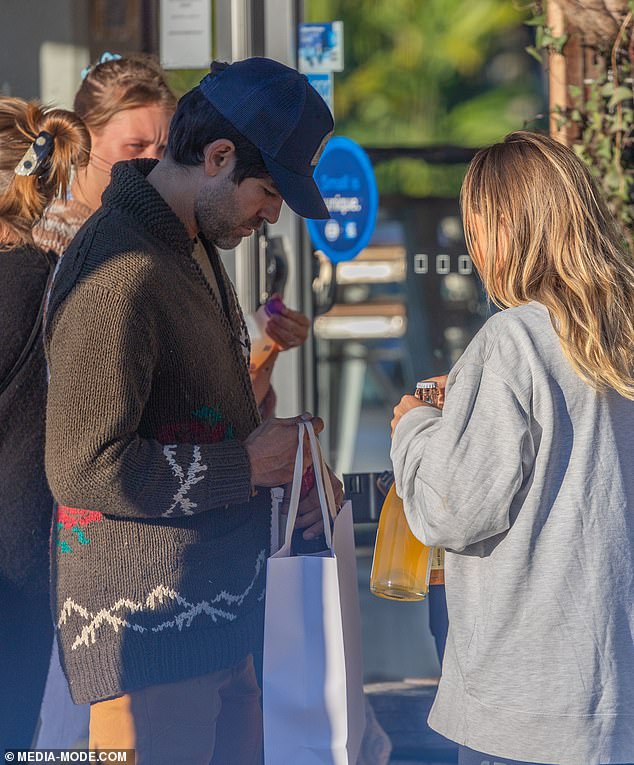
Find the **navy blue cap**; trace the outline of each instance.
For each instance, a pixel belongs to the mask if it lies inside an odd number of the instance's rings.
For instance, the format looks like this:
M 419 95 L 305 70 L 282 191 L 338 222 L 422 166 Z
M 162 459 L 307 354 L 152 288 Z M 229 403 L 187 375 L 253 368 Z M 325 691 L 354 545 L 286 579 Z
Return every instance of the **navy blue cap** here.
M 334 127 L 333 118 L 325 102 L 302 74 L 276 61 L 265 58 L 250 58 L 232 64 L 217 74 L 205 76 L 200 84 L 200 89 L 207 99 L 235 128 L 258 148 L 274 182 L 283 199 L 298 214 L 305 218 L 322 219 L 330 217 L 328 211 L 313 177 L 314 170 Z

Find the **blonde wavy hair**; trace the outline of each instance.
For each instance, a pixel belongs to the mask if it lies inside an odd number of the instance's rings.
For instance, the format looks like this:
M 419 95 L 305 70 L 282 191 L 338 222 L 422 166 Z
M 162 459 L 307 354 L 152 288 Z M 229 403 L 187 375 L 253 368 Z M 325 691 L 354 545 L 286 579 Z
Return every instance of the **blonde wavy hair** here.
M 538 301 L 547 308 L 565 354 L 578 374 L 598 391 L 613 389 L 626 398 L 634 400 L 634 261 L 588 169 L 571 150 L 549 137 L 524 131 L 510 133 L 502 142 L 480 151 L 472 161 L 462 186 L 461 203 L 467 246 L 491 299 L 502 308 Z
M 90 138 L 87 128 L 75 114 L 66 110 L 46 108 L 35 102 L 28 102 L 18 98 L 0 97 L 0 249 L 7 249 L 13 246 L 33 243 L 32 228 L 42 216 L 45 209 L 57 195 L 64 196 L 70 183 L 73 168 L 87 164 L 90 148 Z M 50 156 L 34 174 L 29 176 L 15 175 L 15 168 L 41 131 L 48 131 L 53 136 L 53 148 Z

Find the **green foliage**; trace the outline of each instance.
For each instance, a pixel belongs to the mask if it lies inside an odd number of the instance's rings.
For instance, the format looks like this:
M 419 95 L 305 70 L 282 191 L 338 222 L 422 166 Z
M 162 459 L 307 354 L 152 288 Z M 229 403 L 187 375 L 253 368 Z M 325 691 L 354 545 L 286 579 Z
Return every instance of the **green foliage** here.
M 198 84 L 203 77 L 208 73 L 208 69 L 181 69 L 177 70 L 169 70 L 165 73 L 168 84 L 177 97 L 179 98 Z
M 565 108 L 558 107 L 555 112 L 558 129 L 566 128 L 574 136 L 572 147 L 577 155 L 587 164 L 603 191 L 612 212 L 624 228 L 630 245 L 634 244 L 634 215 L 632 209 L 634 194 L 634 95 L 632 87 L 632 65 L 628 53 L 628 45 L 631 33 L 632 16 L 631 12 L 616 38 L 603 48 L 594 51 L 595 69 L 593 78 L 585 81 L 583 86 L 569 85 L 570 105 Z M 540 44 L 538 53 L 554 50 L 565 54 L 565 50 L 552 42 L 553 38 L 544 26 L 545 20 L 540 3 L 536 1 L 533 5 L 534 16 L 529 21 L 541 35 L 535 34 Z M 634 11 L 634 0 L 630 2 L 630 12 Z
M 578 139 L 574 142 L 573 147 L 578 156 L 586 162 L 605 193 L 610 209 L 626 228 L 631 231 L 634 220 L 631 205 L 631 198 L 634 187 L 634 168 L 632 164 L 632 130 L 634 126 L 634 110 L 632 106 L 632 87 L 616 86 L 607 78 L 611 75 L 606 71 L 604 75 L 587 86 L 587 93 L 572 97 L 574 107 L 559 112 L 562 126 L 575 126 L 578 133 Z
M 337 133 L 346 135 L 366 145 L 383 146 L 419 146 L 452 143 L 467 146 L 478 146 L 498 140 L 511 130 L 521 128 L 541 107 L 540 83 L 527 58 L 520 55 L 523 13 L 511 0 L 357 0 L 305 0 L 306 21 L 343 20 L 345 33 L 345 72 L 335 74 L 334 101 Z M 379 172 L 381 192 L 400 181 L 405 189 L 415 185 L 419 193 L 436 194 L 436 182 L 451 177 L 454 191 L 459 187 L 458 175 L 445 168 L 438 173 L 413 160 Z M 418 167 L 422 178 L 415 184 L 413 180 L 413 167 Z
M 411 158 L 400 158 L 381 163 L 376 168 L 377 183 L 382 194 L 402 194 L 412 197 L 425 197 L 430 196 L 451 198 L 458 195 L 467 167 L 466 165 L 437 165 Z

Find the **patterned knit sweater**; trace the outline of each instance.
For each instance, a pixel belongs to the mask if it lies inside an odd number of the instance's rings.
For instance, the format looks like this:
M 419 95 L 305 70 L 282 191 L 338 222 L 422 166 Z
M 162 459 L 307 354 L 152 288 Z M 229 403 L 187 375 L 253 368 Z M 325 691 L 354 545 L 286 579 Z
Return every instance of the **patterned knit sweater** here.
M 61 256 L 85 221 L 89 218 L 93 211 L 90 207 L 74 199 L 58 199 L 53 201 L 46 210 L 44 215 L 33 230 L 33 237 L 36 244 L 44 250 L 52 250 L 56 255 Z
M 265 565 L 270 539 L 270 491 L 262 488 L 251 498 L 249 461 L 242 442 L 260 422 L 247 369 L 248 339 L 235 294 L 213 247 L 207 249 L 220 286 L 220 301 L 192 256 L 193 244 L 180 220 L 145 178 L 155 164 L 151 159 L 116 164 L 102 206 L 74 240 L 63 257 L 51 293 L 45 339 L 50 375 L 47 415 L 46 469 L 51 489 L 60 506 L 54 531 L 53 604 L 63 665 L 75 703 L 94 702 L 149 685 L 170 682 L 232 666 L 254 649 L 261 639 Z

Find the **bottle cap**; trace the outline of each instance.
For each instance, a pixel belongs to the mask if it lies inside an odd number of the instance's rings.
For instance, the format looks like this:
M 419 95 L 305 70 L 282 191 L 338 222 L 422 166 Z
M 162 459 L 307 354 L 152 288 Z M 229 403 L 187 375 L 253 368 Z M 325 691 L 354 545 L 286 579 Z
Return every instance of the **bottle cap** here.
M 271 298 L 265 303 L 265 307 L 266 311 L 269 315 L 281 314 L 285 307 L 284 303 L 280 297 L 275 296 Z
M 438 383 L 435 381 L 429 381 L 427 380 L 418 382 L 416 386 L 415 397 L 427 404 L 437 407 L 438 405 L 439 392 Z

